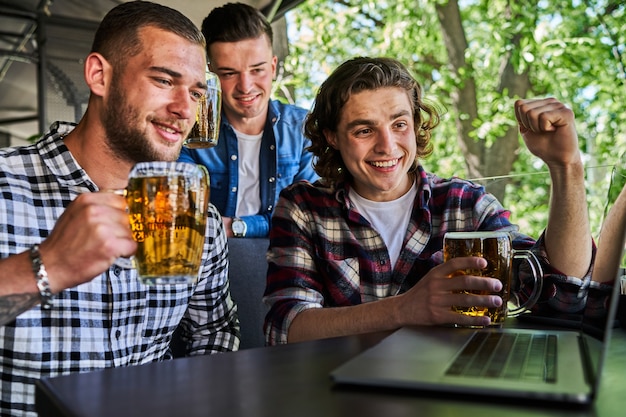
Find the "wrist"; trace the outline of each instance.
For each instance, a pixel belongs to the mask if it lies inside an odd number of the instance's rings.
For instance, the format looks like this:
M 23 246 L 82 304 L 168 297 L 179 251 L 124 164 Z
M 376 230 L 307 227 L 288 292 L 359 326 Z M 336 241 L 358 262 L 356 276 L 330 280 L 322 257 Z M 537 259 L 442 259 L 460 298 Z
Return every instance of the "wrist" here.
M 231 226 L 231 230 L 233 234 L 234 237 L 241 238 L 245 237 L 247 233 L 247 224 L 241 219 L 236 217 L 232 219 Z
M 39 245 L 35 244 L 31 248 L 29 252 L 32 270 L 35 276 L 36 284 L 40 294 L 41 302 L 41 308 L 46 310 L 52 308 L 52 301 L 54 297 L 51 291 L 48 274 L 42 260 L 39 250 Z

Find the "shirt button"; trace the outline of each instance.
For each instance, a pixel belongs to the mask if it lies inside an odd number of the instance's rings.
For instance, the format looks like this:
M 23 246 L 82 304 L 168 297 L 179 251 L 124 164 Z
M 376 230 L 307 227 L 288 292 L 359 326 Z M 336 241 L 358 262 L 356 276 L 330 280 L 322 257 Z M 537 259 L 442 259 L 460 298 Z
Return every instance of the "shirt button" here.
M 275 177 L 271 177 L 267 180 L 271 183 L 275 182 Z
M 275 145 L 270 145 L 270 150 L 273 150 L 271 151 L 275 150 Z
M 231 160 L 233 160 L 233 161 L 237 160 L 237 155 L 231 155 Z
M 119 339 L 121 335 L 121 331 L 119 330 L 118 329 L 115 333 L 115 337 Z
M 272 204 L 271 206 L 270 204 L 267 209 L 267 211 L 271 211 L 273 208 Z
M 120 267 L 116 265 L 115 264 L 113 271 L 114 275 L 118 276 L 119 277 L 121 273 L 121 267 Z
M 231 190 L 231 192 L 235 193 L 237 191 L 237 187 L 232 187 Z
M 380 263 L 381 265 L 385 265 L 386 263 L 386 261 L 385 260 L 381 260 Z

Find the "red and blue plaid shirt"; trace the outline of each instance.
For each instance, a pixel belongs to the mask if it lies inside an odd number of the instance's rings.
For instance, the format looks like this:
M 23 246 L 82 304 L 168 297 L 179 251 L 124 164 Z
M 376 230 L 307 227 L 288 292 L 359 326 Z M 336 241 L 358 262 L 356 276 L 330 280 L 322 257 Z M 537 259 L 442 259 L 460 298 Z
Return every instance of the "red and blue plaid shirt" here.
M 518 227 L 509 222 L 510 212 L 504 209 L 494 196 L 487 193 L 482 186 L 456 178 L 448 180 L 427 173 L 419 166 L 419 188 L 413 207 L 407 207 L 412 213 L 404 238 L 403 248 L 395 265 L 391 265 L 390 257 L 382 237 L 354 207 L 348 197 L 348 184 L 340 184 L 335 188 L 327 188 L 318 182 L 314 184 L 299 182 L 283 190 L 272 220 L 270 238 L 268 279 L 264 300 L 271 307 L 264 324 L 268 344 L 286 343 L 289 326 L 298 313 L 309 308 L 348 306 L 372 301 L 402 293 L 416 284 L 429 270 L 443 261 L 442 247 L 444 234 L 449 231 L 499 230 L 511 233 L 514 247 L 518 249 L 533 249 L 541 261 L 544 274 L 543 294 L 537 307 L 547 306 L 563 311 L 579 311 L 586 302 L 590 273 L 581 278 L 565 276 L 550 266 L 546 256 L 542 237 L 537 241 L 518 232 Z

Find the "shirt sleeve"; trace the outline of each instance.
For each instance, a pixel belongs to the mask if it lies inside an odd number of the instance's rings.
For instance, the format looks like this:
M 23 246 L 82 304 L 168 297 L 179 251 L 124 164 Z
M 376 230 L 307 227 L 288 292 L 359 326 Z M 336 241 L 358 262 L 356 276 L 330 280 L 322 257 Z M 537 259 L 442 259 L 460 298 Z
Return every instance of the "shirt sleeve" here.
M 189 302 L 189 306 L 181 323 L 182 331 L 182 339 L 187 342 L 187 356 L 237 350 L 240 342 L 240 328 L 235 306 L 230 295 L 228 276 L 228 258 L 227 241 L 220 216 L 215 207 L 211 204 L 208 212 L 204 262 L 201 274 L 195 290 Z
M 266 214 L 255 214 L 257 215 L 243 216 L 240 219 L 246 223 L 246 238 L 256 238 L 267 237 L 269 233 L 270 225 L 270 215 Z
M 596 247 L 594 242 L 593 248 L 592 261 L 585 276 L 581 277 L 569 276 L 563 273 L 551 265 L 546 251 L 544 234 L 533 244 L 533 251 L 539 259 L 543 272 L 541 292 L 537 303 L 531 308 L 531 312 L 546 314 L 552 312 L 575 313 L 584 312 L 585 316 L 594 317 L 601 317 L 607 313 L 606 309 L 612 286 L 610 283 L 600 283 L 590 280 L 596 255 Z M 521 285 L 520 295 L 523 299 L 527 299 L 531 291 L 530 285 Z M 530 282 L 529 272 L 523 268 L 520 268 L 520 282 Z
M 311 220 L 290 198 L 282 197 L 288 193 L 284 190 L 280 198 L 273 216 L 273 225 L 270 237 L 270 248 L 268 252 L 268 278 L 264 301 L 270 308 L 266 316 L 264 327 L 267 345 L 274 345 L 287 343 L 288 330 L 293 320 L 300 312 L 310 308 L 321 308 L 323 304 L 321 284 L 318 282 L 315 262 L 311 255 L 315 252 L 307 223 Z

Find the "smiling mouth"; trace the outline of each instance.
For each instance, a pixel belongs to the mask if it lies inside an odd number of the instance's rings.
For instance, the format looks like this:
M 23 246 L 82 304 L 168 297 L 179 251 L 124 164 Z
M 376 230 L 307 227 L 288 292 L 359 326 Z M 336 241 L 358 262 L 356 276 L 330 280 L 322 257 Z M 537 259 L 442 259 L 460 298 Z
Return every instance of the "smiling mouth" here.
M 394 159 L 385 161 L 375 161 L 367 162 L 371 165 L 378 168 L 388 168 L 393 167 L 397 165 L 399 161 L 399 158 Z
M 180 131 L 176 129 L 169 127 L 161 125 L 158 125 L 159 128 L 164 131 L 168 133 L 175 134 L 180 133 Z
M 242 96 L 235 98 L 239 101 L 244 103 L 248 103 L 252 102 L 257 99 L 259 95 L 258 94 L 254 94 L 252 95 Z
M 164 124 L 157 121 L 153 121 L 154 126 L 159 130 L 160 130 L 162 135 L 166 135 L 170 141 L 174 140 L 178 140 L 177 138 L 181 136 L 184 130 L 182 130 L 182 126 L 178 126 L 170 123 Z

